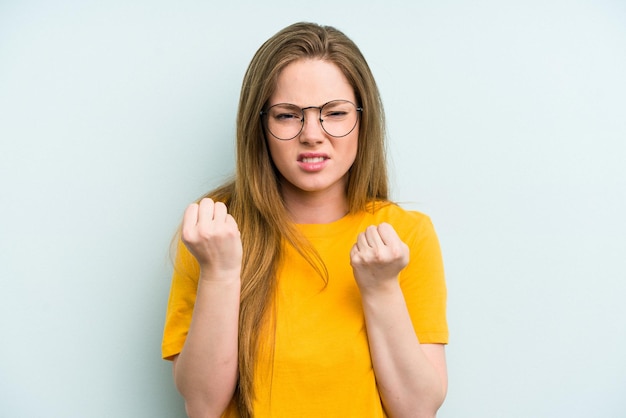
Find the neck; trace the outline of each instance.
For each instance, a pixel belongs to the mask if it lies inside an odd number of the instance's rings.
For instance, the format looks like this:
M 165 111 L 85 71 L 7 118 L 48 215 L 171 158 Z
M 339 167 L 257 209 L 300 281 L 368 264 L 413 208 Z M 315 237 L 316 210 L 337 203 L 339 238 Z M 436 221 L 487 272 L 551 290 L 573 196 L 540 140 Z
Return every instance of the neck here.
M 294 222 L 298 224 L 321 224 L 330 223 L 340 219 L 348 213 L 349 206 L 346 194 L 343 191 L 337 192 L 326 191 L 322 192 L 306 192 L 289 188 L 283 188 L 283 196 L 286 207 Z

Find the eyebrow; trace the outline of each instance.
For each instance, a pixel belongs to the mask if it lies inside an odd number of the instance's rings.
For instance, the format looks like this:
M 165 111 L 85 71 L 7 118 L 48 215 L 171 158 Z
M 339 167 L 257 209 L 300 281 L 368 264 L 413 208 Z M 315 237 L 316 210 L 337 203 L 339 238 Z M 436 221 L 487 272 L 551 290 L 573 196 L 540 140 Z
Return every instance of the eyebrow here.
M 279 101 L 275 103 L 269 104 L 264 108 L 268 109 L 273 106 L 280 105 L 288 105 L 296 107 L 300 109 L 319 108 L 321 108 L 327 104 L 336 101 L 344 101 L 349 102 L 353 104 L 358 108 L 359 107 L 353 100 L 340 98 L 336 98 L 325 102 L 324 103 L 319 105 L 315 105 L 301 106 L 293 103 L 280 101 Z

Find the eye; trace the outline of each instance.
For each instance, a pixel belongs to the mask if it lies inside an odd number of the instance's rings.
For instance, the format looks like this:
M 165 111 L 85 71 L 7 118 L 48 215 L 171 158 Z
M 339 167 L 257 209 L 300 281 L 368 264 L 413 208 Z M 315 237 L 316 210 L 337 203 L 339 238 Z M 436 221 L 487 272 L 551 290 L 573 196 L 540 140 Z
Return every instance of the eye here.
M 272 114 L 272 117 L 278 121 L 286 121 L 297 120 L 299 121 L 301 117 L 299 114 L 293 113 L 275 113 L 277 114 Z
M 271 119 L 277 122 L 283 123 L 287 123 L 300 122 L 302 118 L 302 113 L 299 107 L 287 104 L 279 104 L 271 107 L 269 111 L 269 115 Z
M 343 120 L 349 118 L 354 111 L 354 106 L 351 102 L 339 100 L 327 103 L 322 110 L 322 118 L 326 120 L 334 120 L 338 121 Z
M 324 113 L 323 117 L 326 118 L 330 118 L 335 119 L 344 118 L 348 113 L 347 111 L 337 110 L 332 110 Z
M 346 106 L 336 106 L 336 105 L 329 108 L 323 110 L 322 118 L 328 120 L 341 120 L 347 118 L 350 114 L 350 109 Z

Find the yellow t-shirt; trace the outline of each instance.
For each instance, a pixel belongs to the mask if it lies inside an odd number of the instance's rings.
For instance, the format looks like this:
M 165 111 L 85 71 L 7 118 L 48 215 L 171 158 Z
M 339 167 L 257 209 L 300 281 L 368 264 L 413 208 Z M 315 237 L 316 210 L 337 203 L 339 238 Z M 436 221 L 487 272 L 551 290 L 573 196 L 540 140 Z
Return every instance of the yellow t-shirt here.
M 369 226 L 386 222 L 392 225 L 400 237 L 410 248 L 410 263 L 401 273 L 399 279 L 416 334 L 421 343 L 448 343 L 448 332 L 446 318 L 446 291 L 441 254 L 436 234 L 429 218 L 421 213 L 406 211 L 395 205 L 391 204 L 379 208 L 375 213 L 365 212 L 347 216 L 335 222 L 327 224 L 297 225 L 324 261 L 330 277 L 325 287 L 323 280 L 295 249 L 287 245 L 278 273 L 275 303 L 275 338 L 262 341 L 255 368 L 255 417 L 320 417 L 327 416 L 367 418 L 385 416 L 377 388 L 370 356 L 360 295 L 350 264 L 350 251 L 358 235 Z M 195 298 L 195 283 L 174 273 L 163 342 L 163 358 L 169 358 L 181 351 L 190 322 Z M 263 346 L 263 341 L 273 341 L 273 362 L 271 350 Z M 236 416 L 232 409 L 225 416 Z

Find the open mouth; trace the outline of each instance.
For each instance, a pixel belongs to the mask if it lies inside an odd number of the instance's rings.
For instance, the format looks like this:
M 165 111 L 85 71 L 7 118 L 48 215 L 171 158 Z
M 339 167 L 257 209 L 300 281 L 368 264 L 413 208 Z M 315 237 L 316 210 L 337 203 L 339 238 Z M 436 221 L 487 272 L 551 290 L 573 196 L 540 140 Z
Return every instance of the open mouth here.
M 317 163 L 325 161 L 327 158 L 328 157 L 317 156 L 315 157 L 301 157 L 299 161 L 303 162 L 304 163 Z

